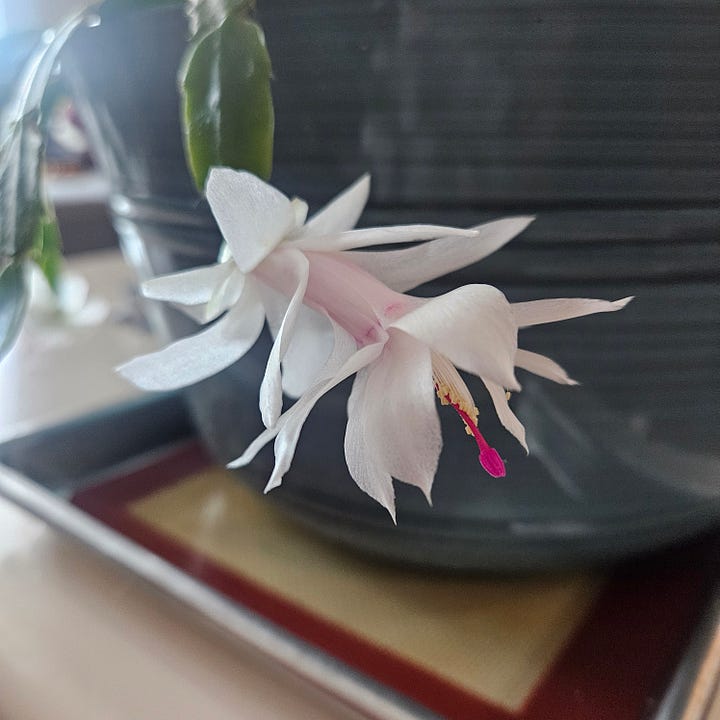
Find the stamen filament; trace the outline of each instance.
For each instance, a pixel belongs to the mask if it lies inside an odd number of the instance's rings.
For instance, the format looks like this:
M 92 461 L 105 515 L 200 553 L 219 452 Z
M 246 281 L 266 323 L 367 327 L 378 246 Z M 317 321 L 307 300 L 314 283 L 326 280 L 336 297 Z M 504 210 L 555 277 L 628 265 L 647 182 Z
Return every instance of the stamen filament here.
M 479 449 L 482 450 L 490 447 L 484 437 L 480 432 L 477 426 L 471 417 L 455 403 L 453 403 L 447 394 L 445 398 L 448 404 L 452 406 L 464 422 L 467 428 L 475 439 Z

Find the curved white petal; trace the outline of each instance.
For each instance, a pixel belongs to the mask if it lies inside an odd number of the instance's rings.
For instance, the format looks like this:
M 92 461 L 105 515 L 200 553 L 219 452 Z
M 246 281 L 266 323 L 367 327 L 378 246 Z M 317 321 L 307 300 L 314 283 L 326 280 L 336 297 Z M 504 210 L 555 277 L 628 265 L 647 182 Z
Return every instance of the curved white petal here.
M 187 305 L 197 305 L 209 302 L 217 287 L 223 283 L 233 272 L 235 263 L 225 262 L 199 267 L 176 273 L 156 277 L 142 283 L 141 289 L 144 296 L 150 299 L 172 302 Z
M 396 521 L 395 508 L 395 496 L 392 477 L 383 465 L 368 441 L 367 429 L 368 425 L 365 413 L 367 383 L 370 372 L 367 368 L 359 372 L 354 382 L 347 406 L 348 418 L 344 443 L 346 462 L 351 476 L 358 487 L 388 510 L 394 522 Z
M 237 269 L 216 287 L 209 301 L 202 305 L 182 305 L 176 302 L 174 306 L 201 325 L 205 325 L 219 317 L 239 300 L 245 286 L 245 276 Z
M 262 282 L 258 282 L 258 291 L 262 302 L 265 308 L 266 318 L 271 335 L 273 339 L 276 337 L 286 313 L 289 301 L 286 296 L 271 288 Z
M 247 273 L 254 269 L 283 239 L 295 226 L 295 209 L 288 198 L 279 191 L 250 173 L 224 168 L 212 168 L 209 174 L 206 189 L 206 196 L 219 227 L 232 253 L 235 262 L 242 272 Z
M 351 230 L 339 234 L 327 235 L 312 235 L 304 236 L 297 241 L 296 246 L 303 250 L 310 250 L 330 252 L 387 244 L 422 241 L 445 236 L 462 237 L 477 237 L 477 230 L 430 225 L 409 225 L 407 226 L 392 226 Z
M 535 218 L 530 216 L 501 219 L 472 228 L 479 234 L 475 237 L 443 237 L 414 247 L 397 250 L 373 252 L 349 251 L 344 256 L 396 291 L 404 292 L 424 283 L 480 261 L 500 248 L 524 230 Z
M 285 413 L 281 416 L 274 428 L 269 428 L 257 438 L 240 458 L 227 466 L 236 467 L 246 464 L 260 448 L 276 435 L 274 444 L 275 466 L 265 489 L 266 492 L 280 485 L 284 475 L 290 467 L 304 422 L 319 398 L 348 377 L 373 361 L 382 350 L 382 342 L 364 347 L 349 357 L 335 375 L 323 382 L 319 382 L 304 395 Z
M 400 318 L 390 325 L 416 338 L 449 359 L 455 366 L 479 376 L 486 377 L 507 388 L 518 390 L 520 387 L 514 375 L 514 359 L 517 347 L 517 333 L 514 319 L 508 301 L 500 291 L 490 285 L 467 285 L 428 301 Z
M 328 317 L 303 304 L 299 307 L 295 322 L 295 331 L 291 337 L 282 362 L 282 388 L 284 393 L 293 398 L 297 398 L 307 391 L 320 376 L 334 347 L 334 336 L 332 323 Z M 267 321 L 273 340 L 277 335 L 289 305 L 287 297 L 263 283 L 259 283 L 260 296 L 265 307 Z
M 240 300 L 226 315 L 206 330 L 180 340 L 157 352 L 138 357 L 116 369 L 119 373 L 142 389 L 150 391 L 165 391 L 187 386 L 211 376 L 231 365 L 246 353 L 256 342 L 264 323 L 264 311 L 256 293 L 249 282 Z
M 390 338 L 380 358 L 371 366 L 365 390 L 365 404 L 362 412 L 368 449 L 386 471 L 399 480 L 420 488 L 429 501 L 442 445 L 441 428 L 436 406 L 431 353 L 428 347 L 404 333 L 391 331 Z
M 291 408 L 281 415 L 274 427 L 266 429 L 252 442 L 240 457 L 228 464 L 229 469 L 247 465 L 268 442 L 277 436 L 275 446 L 276 466 L 265 490 L 267 491 L 280 484 L 282 477 L 290 465 L 299 434 L 305 419 L 320 397 L 349 376 L 374 360 L 381 351 L 383 343 L 369 345 L 357 350 L 355 340 L 338 325 L 333 323 L 335 343 L 330 357 L 327 362 L 321 378 Z
M 512 310 L 519 328 L 560 321 L 602 312 L 613 312 L 624 308 L 634 297 L 630 296 L 616 301 L 608 301 L 599 299 L 569 298 L 546 299 L 512 304 Z
M 288 346 L 282 365 L 282 381 L 283 391 L 292 398 L 301 397 L 319 376 L 333 349 L 333 334 L 330 320 L 325 316 L 308 307 L 303 305 L 298 312 L 295 325 L 295 331 Z
M 264 376 L 260 387 L 259 404 L 263 421 L 266 427 L 271 427 L 277 422 L 282 410 L 282 396 L 281 361 L 284 357 L 288 347 L 302 303 L 308 283 L 309 263 L 305 255 L 300 252 L 288 252 L 282 254 L 282 263 L 291 281 L 295 286 L 295 290 L 289 303 L 284 317 L 278 330 L 268 359 Z
M 291 200 L 291 204 L 294 214 L 294 222 L 295 228 L 301 228 L 306 221 L 308 210 L 308 206 L 306 202 L 299 198 L 295 197 Z
M 510 408 L 504 388 L 497 384 L 486 378 L 481 378 L 489 393 L 499 420 L 505 429 L 509 431 L 519 442 L 528 453 L 526 440 L 525 428 Z
M 232 262 L 234 270 L 221 284 L 217 286 L 208 302 L 202 305 L 186 305 L 176 304 L 176 307 L 200 324 L 207 324 L 221 315 L 239 300 L 244 288 L 246 276 L 239 271 Z
M 317 236 L 333 235 L 352 229 L 358 221 L 367 202 L 370 189 L 370 176 L 366 173 L 352 185 L 335 198 L 323 208 L 312 216 L 296 237 L 299 239 L 310 235 Z
M 223 263 L 233 259 L 232 252 L 226 241 L 223 238 L 220 248 L 218 252 L 218 263 Z
M 236 268 L 235 271 L 222 283 L 218 286 L 209 301 L 205 306 L 204 321 L 206 323 L 218 317 L 224 312 L 238 302 L 244 290 L 246 280 L 246 276 Z
M 537 375 L 551 380 L 559 384 L 574 385 L 580 384 L 568 376 L 565 370 L 553 360 L 545 356 L 526 350 L 518 349 L 515 359 L 515 366 L 529 371 Z

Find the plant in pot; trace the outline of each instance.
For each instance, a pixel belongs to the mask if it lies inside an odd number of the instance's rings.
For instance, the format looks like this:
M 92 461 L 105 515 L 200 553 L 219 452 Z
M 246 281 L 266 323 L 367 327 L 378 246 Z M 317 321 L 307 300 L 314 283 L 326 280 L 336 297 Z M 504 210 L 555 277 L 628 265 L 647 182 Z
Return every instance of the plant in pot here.
M 429 2 L 361 8 L 349 3 L 292 8 L 267 1 L 261 9 L 275 63 L 276 131 L 274 185 L 317 206 L 370 168 L 375 185 L 360 225 L 439 220 L 441 229 L 346 236 L 366 200 L 367 182 L 361 179 L 314 227 L 329 227 L 327 233 L 303 231 L 305 207 L 244 174 L 216 171 L 207 187 L 213 213 L 202 195 L 209 166 L 225 165 L 267 175 L 272 142 L 269 64 L 260 32 L 245 3 L 190 3 L 191 45 L 182 6 L 167 2 L 131 10 L 107 4 L 100 25 L 77 33 L 67 65 L 88 127 L 113 186 L 113 216 L 126 256 L 155 298 L 201 301 L 203 314 L 149 304 L 153 325 L 169 339 L 189 335 L 202 345 L 188 376 L 163 355 L 125 370 L 148 388 L 194 383 L 185 391 L 200 431 L 218 459 L 229 463 L 251 446 L 239 476 L 259 489 L 279 478 L 293 459 L 282 488 L 269 496 L 296 518 L 350 545 L 387 557 L 442 567 L 532 568 L 623 555 L 683 537 L 714 522 L 720 505 L 713 458 L 693 447 L 692 422 L 708 408 L 666 412 L 664 394 L 638 390 L 638 367 L 672 337 L 656 330 L 662 320 L 684 338 L 684 319 L 657 312 L 668 304 L 667 267 L 697 296 L 696 267 L 650 236 L 666 232 L 668 186 L 618 171 L 616 184 L 606 181 L 608 167 L 577 164 L 594 148 L 595 136 L 568 143 L 582 101 L 597 102 L 583 94 L 581 51 L 558 44 L 547 83 L 521 57 L 507 70 L 512 51 L 547 37 L 522 16 L 497 19 L 482 3 L 467 17 Z M 554 315 L 532 315 L 535 297 L 596 293 L 619 298 L 640 285 L 650 299 L 638 312 L 526 332 L 533 351 L 559 355 L 590 388 L 561 389 L 526 377 L 510 411 L 503 388 L 516 389 L 513 364 L 567 383 L 560 367 L 514 349 L 516 327 L 585 313 L 559 303 Z M 260 328 L 266 313 L 274 337 L 264 334 L 251 351 L 216 374 L 217 348 L 187 314 L 204 321 L 227 309 L 217 328 L 236 310 L 237 319 Z M 494 375 L 492 348 L 504 348 L 504 322 L 488 297 L 454 295 L 456 287 L 490 280 L 516 301 L 508 356 L 497 362 L 510 374 Z M 528 225 L 524 217 L 453 237 L 451 227 L 474 225 L 520 207 L 543 211 L 520 240 L 476 267 L 476 261 Z M 297 367 L 308 370 L 295 410 L 279 416 L 276 366 L 282 358 L 286 377 Z M 355 351 L 368 355 L 325 371 L 323 364 L 343 340 L 323 314 L 352 336 Z M 548 125 L 549 104 L 537 106 L 552 80 L 565 83 L 554 121 Z M 412 248 L 347 253 L 358 245 L 439 238 Z M 418 296 L 459 300 L 429 318 L 422 309 L 439 305 L 399 294 L 422 282 Z M 214 279 L 209 285 L 188 274 L 183 285 L 154 278 L 199 266 Z M 573 33 L 582 49 L 582 24 L 551 17 L 550 34 Z M 683 217 L 700 229 L 697 251 L 717 217 L 695 211 Z M 301 329 L 289 308 L 297 294 L 317 316 Z M 255 303 L 241 306 L 241 288 L 263 285 L 262 318 Z M 297 263 L 283 261 L 295 251 L 310 265 L 301 294 Z M 262 228 L 265 253 L 252 260 L 253 237 L 250 226 Z M 711 363 L 711 354 L 672 357 L 674 365 Z M 644 370 L 669 393 L 662 362 Z M 516 173 L 518 142 L 536 159 Z M 655 262 L 628 265 L 639 243 Z M 350 386 L 340 380 L 358 370 L 345 431 Z M 442 455 L 434 406 L 436 392 L 441 406 Z M 453 364 L 486 379 L 459 379 Z M 286 297 L 274 323 L 272 294 Z M 707 340 L 706 318 L 696 316 L 693 326 Z M 427 340 L 419 350 L 406 348 L 405 337 Z M 283 316 L 296 334 L 283 344 Z M 275 453 L 254 451 L 276 436 Z M 489 16 L 495 17 L 494 37 L 483 37 Z M 620 305 L 589 303 L 585 310 L 617 309 Z M 667 141 L 662 133 L 647 139 L 648 149 Z M 397 528 L 380 505 L 397 508 Z M 296 339 L 305 336 L 314 352 L 302 352 Z M 529 457 L 511 434 L 523 439 L 523 421 Z M 218 256 L 223 239 L 218 222 L 231 252 Z M 610 190 L 629 199 L 620 209 Z M 359 293 L 373 317 L 353 300 Z M 255 411 L 260 387 L 263 413 Z M 608 51 L 599 67 L 613 63 Z M 499 41 L 510 36 L 510 52 Z

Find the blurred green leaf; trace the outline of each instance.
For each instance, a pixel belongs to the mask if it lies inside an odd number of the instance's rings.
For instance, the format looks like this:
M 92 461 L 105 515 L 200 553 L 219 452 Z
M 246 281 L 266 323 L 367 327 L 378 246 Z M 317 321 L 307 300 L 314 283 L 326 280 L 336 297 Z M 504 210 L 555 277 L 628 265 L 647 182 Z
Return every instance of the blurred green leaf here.
M 6 143 L 0 151 L 0 263 L 24 256 L 35 247 L 38 235 L 43 208 L 40 192 L 40 162 L 43 144 L 36 117 L 29 113 L 16 122 Z
M 51 283 L 56 282 L 60 238 L 56 228 L 52 228 L 53 214 L 46 203 L 43 181 L 44 140 L 41 108 L 44 96 L 60 51 L 77 26 L 83 22 L 83 15 L 78 15 L 57 30 L 44 33 L 41 47 L 30 58 L 13 99 L 6 108 L 1 132 L 0 159 L 0 268 L 3 296 L 0 305 L 0 346 L 6 351 L 16 334 L 24 312 L 26 294 L 22 269 L 26 259 L 34 255 L 43 261 Z
M 12 262 L 0 274 L 0 360 L 7 353 L 12 346 L 20 330 L 27 306 L 28 295 L 23 264 L 19 262 Z
M 62 262 L 62 243 L 60 231 L 54 212 L 48 207 L 40 225 L 40 241 L 38 250 L 33 258 L 45 276 L 52 290 L 57 292 Z
M 36 246 L 45 210 L 42 171 L 44 151 L 44 141 L 41 125 L 41 107 L 44 95 L 59 53 L 74 30 L 82 21 L 82 16 L 77 16 L 57 31 L 44 34 L 43 43 L 28 63 L 14 99 L 6 110 L 6 123 L 3 129 L 0 151 L 0 267 L 10 259 L 27 254 Z
M 201 31 L 191 43 L 180 71 L 180 81 L 183 98 L 183 113 L 186 153 L 189 166 L 198 189 L 202 192 L 209 168 L 218 165 L 247 170 L 264 179 L 269 179 L 272 166 L 274 115 L 270 88 L 271 66 L 262 30 L 247 14 L 249 2 L 211 2 L 215 11 L 222 13 L 230 7 L 229 14 L 218 24 L 219 17 L 205 8 L 205 28 L 211 27 L 204 35 Z

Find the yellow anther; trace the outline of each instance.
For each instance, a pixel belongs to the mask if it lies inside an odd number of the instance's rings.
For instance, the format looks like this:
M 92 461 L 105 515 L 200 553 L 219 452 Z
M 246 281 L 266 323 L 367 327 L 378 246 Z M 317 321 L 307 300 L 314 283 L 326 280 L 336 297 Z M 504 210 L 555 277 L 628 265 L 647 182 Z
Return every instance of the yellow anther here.
M 452 405 L 466 413 L 475 424 L 477 423 L 479 412 L 465 383 L 452 363 L 440 354 L 432 353 L 432 359 L 433 379 L 438 397 L 442 405 Z M 472 431 L 466 426 L 468 434 L 473 435 Z

